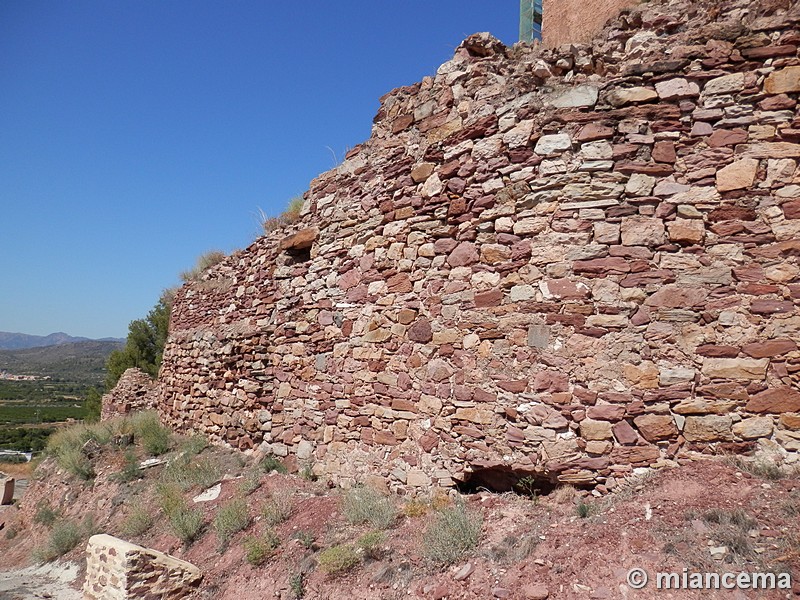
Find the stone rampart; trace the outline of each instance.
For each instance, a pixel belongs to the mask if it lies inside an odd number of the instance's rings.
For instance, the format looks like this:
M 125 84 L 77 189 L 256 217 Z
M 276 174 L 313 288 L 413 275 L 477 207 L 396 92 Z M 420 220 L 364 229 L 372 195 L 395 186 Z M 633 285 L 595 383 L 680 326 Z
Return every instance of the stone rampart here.
M 746 452 L 761 444 L 793 461 L 800 450 L 800 266 L 800 120 L 797 107 L 800 90 L 800 8 L 797 3 L 733 1 L 715 5 L 675 0 L 646 3 L 614 19 L 596 43 L 552 50 L 524 46 L 506 47 L 486 35 L 470 36 L 434 76 L 383 96 L 369 141 L 351 150 L 342 165 L 312 181 L 300 220 L 287 231 L 272 232 L 208 271 L 203 281 L 185 286 L 177 296 L 160 378 L 164 419 L 183 431 L 199 431 L 242 450 L 259 446 L 341 484 L 378 478 L 394 490 L 426 490 L 470 479 L 498 486 L 526 474 L 545 481 L 608 486 L 636 466 L 664 465 L 688 452 Z

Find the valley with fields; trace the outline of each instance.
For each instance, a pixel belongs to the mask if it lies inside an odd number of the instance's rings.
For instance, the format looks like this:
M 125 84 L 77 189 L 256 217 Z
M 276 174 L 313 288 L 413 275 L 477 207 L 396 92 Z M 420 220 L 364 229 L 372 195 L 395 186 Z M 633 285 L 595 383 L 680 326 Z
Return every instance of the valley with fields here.
M 87 398 L 98 398 L 102 391 L 105 378 L 105 363 L 111 352 L 120 347 L 121 343 L 110 341 L 81 341 L 51 346 L 8 350 L 0 350 L 0 451 L 38 452 L 42 450 L 50 433 L 61 423 L 85 419 L 88 415 Z

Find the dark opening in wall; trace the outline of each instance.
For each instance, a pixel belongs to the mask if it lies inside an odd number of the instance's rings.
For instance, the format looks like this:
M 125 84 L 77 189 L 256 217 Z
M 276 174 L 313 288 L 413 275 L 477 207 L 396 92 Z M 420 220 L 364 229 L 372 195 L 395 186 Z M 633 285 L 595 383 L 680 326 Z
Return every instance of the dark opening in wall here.
M 287 262 L 288 265 L 295 265 L 307 262 L 311 260 L 311 248 L 310 246 L 306 248 L 299 248 L 287 249 L 286 252 L 289 258 Z
M 559 484 L 556 478 L 527 470 L 516 469 L 512 466 L 492 466 L 488 467 L 473 467 L 473 470 L 464 481 L 456 484 L 460 493 L 475 493 L 481 490 L 486 490 L 499 493 L 512 492 L 530 497 L 550 494 Z

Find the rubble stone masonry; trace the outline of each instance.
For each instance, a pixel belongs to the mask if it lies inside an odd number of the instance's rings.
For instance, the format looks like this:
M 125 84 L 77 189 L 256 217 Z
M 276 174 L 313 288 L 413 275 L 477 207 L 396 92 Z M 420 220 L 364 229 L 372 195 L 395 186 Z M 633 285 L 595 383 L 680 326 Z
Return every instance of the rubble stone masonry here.
M 159 387 L 148 374 L 137 368 L 129 368 L 122 375 L 114 388 L 108 393 L 103 395 L 101 407 L 101 419 L 105 420 L 110 418 L 127 415 L 132 412 L 157 408 L 159 400 Z
M 395 491 L 425 492 L 486 474 L 531 475 L 545 481 L 607 486 L 636 466 L 662 465 L 686 452 L 745 452 L 759 445 L 792 462 L 800 450 L 800 172 L 800 60 L 799 3 L 655 1 L 622 12 L 590 46 L 507 48 L 484 33 L 469 37 L 433 77 L 383 96 L 370 139 L 349 152 L 345 162 L 311 182 L 301 219 L 288 230 L 272 232 L 219 264 L 177 294 L 160 378 L 163 419 L 180 430 L 199 432 L 243 450 L 260 447 L 342 485 L 379 480 Z
M 202 579 L 201 571 L 192 564 L 154 550 L 145 548 L 105 534 L 93 535 L 89 540 L 86 552 L 86 575 L 83 599 L 88 600 L 125 600 L 157 598 L 161 600 L 177 600 L 191 594 Z

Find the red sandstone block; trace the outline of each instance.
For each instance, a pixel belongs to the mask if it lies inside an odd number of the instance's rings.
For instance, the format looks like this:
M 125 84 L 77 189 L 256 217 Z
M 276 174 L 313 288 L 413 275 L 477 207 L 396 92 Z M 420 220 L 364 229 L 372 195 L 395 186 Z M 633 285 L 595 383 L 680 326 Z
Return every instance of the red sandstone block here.
M 790 412 L 800 412 L 800 391 L 791 388 L 786 386 L 766 390 L 752 397 L 746 406 L 746 410 L 750 412 L 763 413 L 772 413 L 776 414 Z

